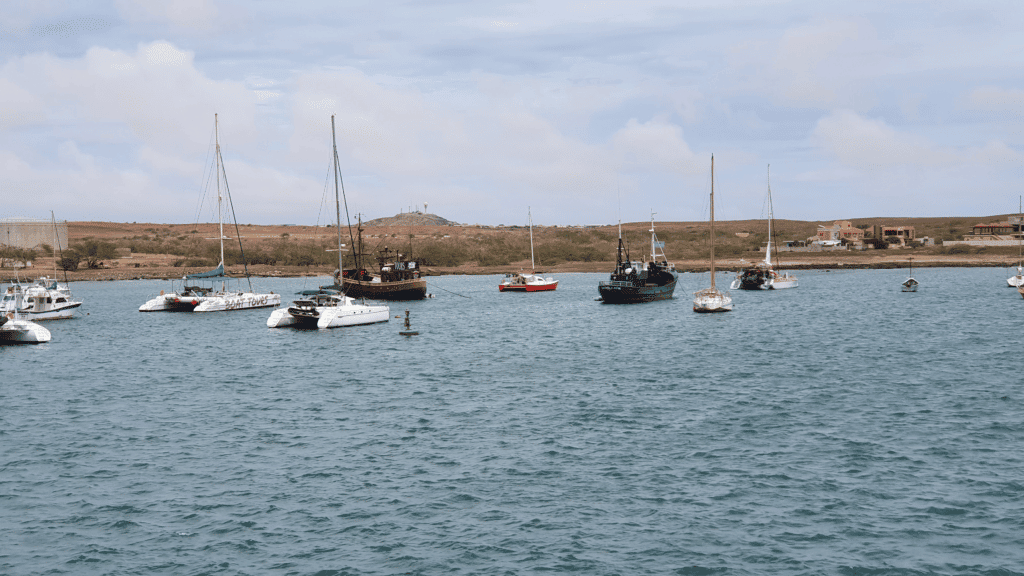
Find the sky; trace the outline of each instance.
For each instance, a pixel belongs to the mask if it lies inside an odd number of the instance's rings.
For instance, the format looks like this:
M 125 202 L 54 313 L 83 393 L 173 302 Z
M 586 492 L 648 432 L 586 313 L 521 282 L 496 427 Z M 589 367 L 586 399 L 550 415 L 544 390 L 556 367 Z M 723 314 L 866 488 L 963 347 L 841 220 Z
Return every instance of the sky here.
M 215 116 L 237 221 L 256 224 L 323 224 L 330 221 L 331 114 L 335 115 L 339 160 L 349 211 L 369 219 L 422 209 L 465 224 L 525 224 L 570 225 L 645 221 L 699 221 L 707 218 L 713 154 L 716 219 L 763 219 L 769 185 L 776 219 L 828 220 L 870 217 L 979 216 L 1017 212 L 1024 155 L 1024 2 L 895 0 L 851 2 L 714 0 L 544 1 L 417 0 L 413 1 L 110 0 L 102 1 L 0 0 L 0 216 L 122 222 L 190 223 L 217 219 L 208 186 Z

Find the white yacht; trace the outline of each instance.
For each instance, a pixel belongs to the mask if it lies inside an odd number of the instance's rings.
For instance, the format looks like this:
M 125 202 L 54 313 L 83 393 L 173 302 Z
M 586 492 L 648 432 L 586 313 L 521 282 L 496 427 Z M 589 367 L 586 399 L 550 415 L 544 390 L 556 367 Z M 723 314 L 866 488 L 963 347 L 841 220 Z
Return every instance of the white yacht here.
M 37 280 L 35 284 L 23 288 L 23 303 L 19 312 L 24 318 L 34 321 L 72 318 L 75 310 L 81 306 L 83 302 L 75 300 L 66 284 L 62 285 L 55 280 L 44 277 Z

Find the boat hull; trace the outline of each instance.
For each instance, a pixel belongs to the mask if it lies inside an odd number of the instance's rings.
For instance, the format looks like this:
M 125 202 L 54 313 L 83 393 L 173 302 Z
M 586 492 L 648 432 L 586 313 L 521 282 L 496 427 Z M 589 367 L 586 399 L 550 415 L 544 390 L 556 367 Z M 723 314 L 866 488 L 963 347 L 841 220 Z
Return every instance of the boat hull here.
M 75 309 L 81 306 L 82 302 L 73 302 L 69 304 L 55 309 L 40 311 L 38 312 L 30 309 L 26 309 L 19 311 L 19 315 L 25 319 L 31 321 L 41 321 L 50 320 L 69 319 L 73 318 Z
M 714 313 L 731 311 L 733 308 L 733 303 L 731 297 L 727 294 L 711 289 L 705 289 L 695 294 L 693 305 L 694 312 L 701 313 Z
M 388 282 L 360 281 L 346 278 L 343 279 L 344 293 L 348 296 L 355 298 L 365 298 L 394 301 L 403 300 L 417 300 L 426 298 L 427 292 L 427 285 L 425 280 L 421 278 Z
M 1009 287 L 1013 287 L 1018 288 L 1024 286 L 1024 276 L 1019 275 L 1008 278 L 1007 282 Z
M 609 280 L 600 282 L 598 288 L 602 301 L 611 304 L 643 303 L 654 301 L 672 299 L 677 280 L 673 280 L 663 285 L 646 285 L 640 286 L 627 282 Z
M 279 294 L 234 293 L 209 297 L 194 307 L 194 312 L 230 311 L 273 307 L 281 305 L 281 298 Z
M 292 327 L 297 328 L 314 328 L 325 329 L 388 322 L 390 318 L 390 309 L 386 306 L 347 305 L 335 307 L 317 307 L 317 315 L 293 315 L 288 308 L 280 308 L 273 311 L 267 321 L 267 327 L 272 328 Z
M 29 321 L 20 319 L 9 319 L 0 326 L 0 344 L 32 344 L 49 342 L 51 339 L 51 333 L 45 328 L 39 325 Z
M 148 301 L 139 307 L 139 312 L 155 312 L 159 311 L 180 312 L 193 312 L 198 305 L 213 297 L 211 296 L 182 296 L 175 293 L 163 294 Z
M 772 279 L 770 285 L 770 289 L 775 290 L 795 288 L 799 286 L 797 278 L 787 274 Z
M 499 284 L 499 292 L 528 292 L 551 291 L 555 290 L 557 287 L 558 281 L 529 284 Z

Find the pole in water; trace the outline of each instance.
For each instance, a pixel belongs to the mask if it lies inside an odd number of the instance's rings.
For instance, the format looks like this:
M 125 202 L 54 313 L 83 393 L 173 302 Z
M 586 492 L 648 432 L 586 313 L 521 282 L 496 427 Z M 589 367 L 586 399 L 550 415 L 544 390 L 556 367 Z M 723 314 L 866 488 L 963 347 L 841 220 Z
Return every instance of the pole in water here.
M 405 312 L 404 327 L 405 329 L 400 331 L 399 334 L 405 336 L 414 336 L 420 333 L 411 329 L 410 320 L 410 313 L 408 309 Z

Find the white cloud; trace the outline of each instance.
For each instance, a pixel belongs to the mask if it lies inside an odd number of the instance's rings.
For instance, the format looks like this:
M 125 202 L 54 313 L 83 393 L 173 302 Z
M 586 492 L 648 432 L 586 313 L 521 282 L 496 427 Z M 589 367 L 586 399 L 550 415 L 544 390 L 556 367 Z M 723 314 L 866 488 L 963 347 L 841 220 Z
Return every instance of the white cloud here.
M 995 112 L 1010 113 L 1018 117 L 1024 114 L 1024 89 L 1009 89 L 992 86 L 984 86 L 972 90 L 968 96 L 967 101 L 969 107 L 978 110 Z
M 812 142 L 838 159 L 841 164 L 864 169 L 887 168 L 899 165 L 924 166 L 936 166 L 959 162 L 963 159 L 954 150 L 940 147 L 923 137 L 897 131 L 881 120 L 864 118 L 849 110 L 841 110 L 819 120 L 812 135 Z

